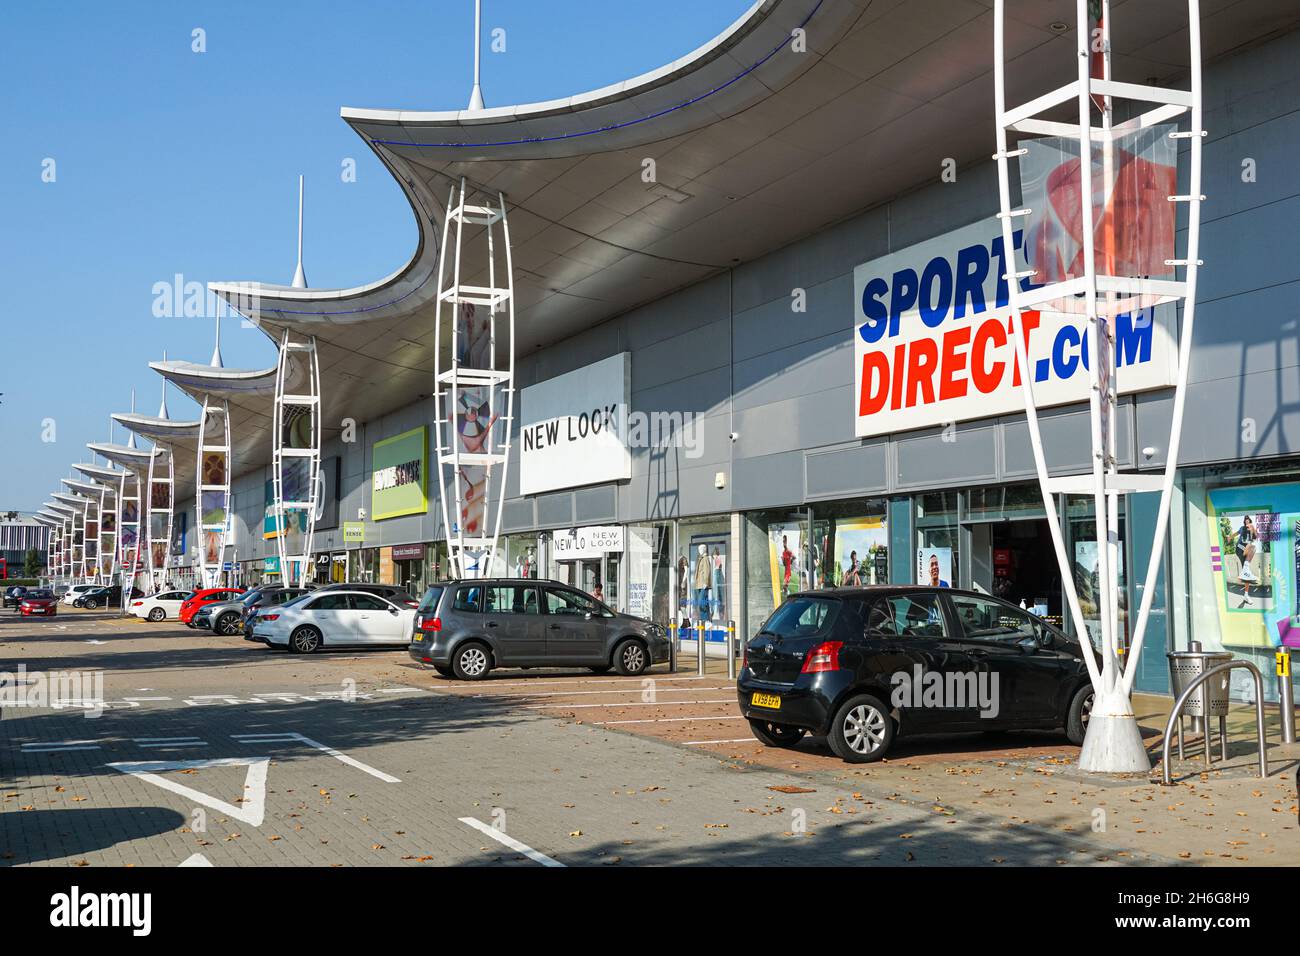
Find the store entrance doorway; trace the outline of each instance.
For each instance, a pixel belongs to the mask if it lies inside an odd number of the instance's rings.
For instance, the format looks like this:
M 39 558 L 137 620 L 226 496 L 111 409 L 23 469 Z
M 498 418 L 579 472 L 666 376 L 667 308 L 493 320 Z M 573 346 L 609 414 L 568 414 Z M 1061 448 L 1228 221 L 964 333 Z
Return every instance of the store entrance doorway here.
M 973 587 L 1028 609 L 1055 623 L 1060 621 L 1063 608 L 1062 584 L 1048 523 L 1045 519 L 1020 519 L 970 524 L 971 578 Z

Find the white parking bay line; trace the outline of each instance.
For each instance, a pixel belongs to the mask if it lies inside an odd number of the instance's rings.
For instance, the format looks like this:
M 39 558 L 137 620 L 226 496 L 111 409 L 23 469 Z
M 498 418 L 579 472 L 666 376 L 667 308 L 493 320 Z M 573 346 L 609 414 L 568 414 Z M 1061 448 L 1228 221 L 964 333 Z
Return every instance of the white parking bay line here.
M 505 833 L 472 817 L 462 817 L 458 821 L 475 829 L 496 841 L 544 866 L 551 867 L 565 867 L 565 865 L 509 836 Z
M 587 696 L 617 694 L 635 694 L 640 692 L 635 688 L 621 688 L 611 690 L 591 691 L 520 693 L 495 694 L 490 692 L 469 695 L 463 694 L 457 696 L 469 696 L 475 699 L 484 698 L 547 698 L 565 696 Z M 658 688 L 655 693 L 715 693 L 726 689 L 714 687 Z
M 726 744 L 746 742 L 758 743 L 752 736 L 747 738 L 742 738 L 696 741 L 685 742 L 684 746 L 696 746 L 714 744 Z
M 672 681 L 680 682 L 706 679 L 697 675 L 678 677 L 648 674 L 644 677 L 620 678 L 581 678 L 563 679 L 540 677 L 527 680 L 497 682 L 493 681 L 484 682 L 483 687 L 510 687 L 521 686 L 525 687 L 552 686 L 566 684 L 605 684 L 634 683 L 640 685 L 644 680 L 651 679 L 661 682 Z
M 561 709 L 618 708 L 644 706 L 663 706 L 686 705 L 715 704 L 735 704 L 735 698 L 707 700 L 667 701 L 617 703 L 559 704 L 547 704 L 529 705 L 529 709 Z
M 39 743 L 25 743 L 21 745 L 21 751 L 26 753 L 41 752 L 56 752 L 100 749 L 100 745 L 88 740 L 80 741 L 51 742 Z
M 343 763 L 388 783 L 400 783 L 401 779 L 378 770 L 320 742 L 296 733 L 285 733 L 283 734 L 253 734 L 231 735 L 233 739 L 248 745 L 281 742 L 301 742 L 333 757 Z
M 666 718 L 634 719 L 629 719 L 609 721 L 595 721 L 592 725 L 603 726 L 630 724 L 641 724 L 667 722 L 689 722 L 735 720 L 747 719 L 739 714 L 730 716 L 713 716 Z

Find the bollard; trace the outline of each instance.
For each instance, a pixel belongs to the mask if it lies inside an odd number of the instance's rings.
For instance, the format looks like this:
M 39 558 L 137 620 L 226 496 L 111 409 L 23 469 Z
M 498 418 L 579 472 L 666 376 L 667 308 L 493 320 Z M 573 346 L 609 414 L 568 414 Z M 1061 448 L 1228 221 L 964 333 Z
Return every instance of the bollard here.
M 696 626 L 698 669 L 698 675 L 702 677 L 705 676 L 706 666 L 706 651 L 705 647 L 706 629 L 706 623 L 703 621 L 697 621 Z
M 734 620 L 728 621 L 726 638 L 727 642 L 727 679 L 734 681 L 736 678 L 736 654 L 735 641 L 736 625 Z
M 1290 648 L 1279 647 L 1275 656 L 1281 718 L 1282 738 L 1283 743 L 1291 744 L 1296 742 L 1294 693 L 1291 674 Z
M 679 630 L 675 621 L 670 621 L 669 628 L 670 653 L 669 666 L 669 673 L 675 673 L 677 669 L 677 661 L 679 646 Z

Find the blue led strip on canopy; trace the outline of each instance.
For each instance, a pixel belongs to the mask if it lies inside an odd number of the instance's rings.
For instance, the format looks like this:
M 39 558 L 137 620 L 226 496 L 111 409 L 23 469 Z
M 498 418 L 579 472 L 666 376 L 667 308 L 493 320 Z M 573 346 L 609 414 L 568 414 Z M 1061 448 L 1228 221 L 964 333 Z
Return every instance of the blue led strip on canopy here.
M 378 145 L 423 148 L 481 148 L 511 146 L 563 141 L 619 130 L 657 119 L 698 103 L 728 88 L 761 67 L 787 45 L 789 39 L 784 39 L 765 56 L 724 83 L 707 92 L 647 116 L 590 130 L 550 136 L 491 142 L 469 143 L 420 143 L 409 141 L 371 140 L 372 144 Z M 813 8 L 799 25 L 800 30 L 814 17 L 825 0 L 818 0 Z

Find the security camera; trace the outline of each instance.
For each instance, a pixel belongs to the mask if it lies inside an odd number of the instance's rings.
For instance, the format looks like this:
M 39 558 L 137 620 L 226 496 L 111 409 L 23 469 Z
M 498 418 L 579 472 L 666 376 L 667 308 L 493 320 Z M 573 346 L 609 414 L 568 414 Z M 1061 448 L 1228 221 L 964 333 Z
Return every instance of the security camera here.
M 1142 449 L 1142 454 L 1145 459 L 1149 460 L 1155 456 L 1157 450 L 1154 446 L 1147 446 Z
M 734 431 L 729 433 L 729 439 L 733 442 L 737 441 L 739 437 L 739 433 Z

